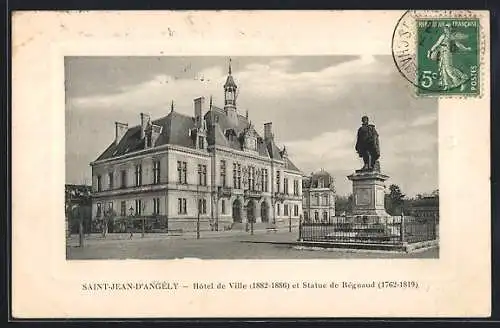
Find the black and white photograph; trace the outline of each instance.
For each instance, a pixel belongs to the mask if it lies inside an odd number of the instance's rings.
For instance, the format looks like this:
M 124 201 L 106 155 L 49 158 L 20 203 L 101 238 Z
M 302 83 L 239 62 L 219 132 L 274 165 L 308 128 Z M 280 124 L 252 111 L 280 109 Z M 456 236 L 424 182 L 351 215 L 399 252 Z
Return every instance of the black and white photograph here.
M 359 55 L 349 56 L 181 57 L 65 57 L 66 198 L 67 259 L 166 259 L 191 257 L 206 259 L 408 258 L 438 258 L 439 205 L 437 130 L 437 99 L 417 99 L 393 66 L 391 56 Z

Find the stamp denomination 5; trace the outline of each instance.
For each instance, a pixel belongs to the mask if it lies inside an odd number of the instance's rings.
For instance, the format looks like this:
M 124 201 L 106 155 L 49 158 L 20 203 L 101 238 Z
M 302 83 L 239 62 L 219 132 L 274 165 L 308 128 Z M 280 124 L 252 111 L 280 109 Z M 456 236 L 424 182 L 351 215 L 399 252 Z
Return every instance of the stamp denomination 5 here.
M 416 95 L 421 96 L 451 96 L 455 95 L 466 96 L 480 96 L 480 54 L 481 34 L 480 21 L 468 12 L 463 13 L 459 11 L 444 12 L 408 11 L 398 22 L 394 31 L 392 43 L 392 52 L 394 61 L 401 74 L 416 87 Z

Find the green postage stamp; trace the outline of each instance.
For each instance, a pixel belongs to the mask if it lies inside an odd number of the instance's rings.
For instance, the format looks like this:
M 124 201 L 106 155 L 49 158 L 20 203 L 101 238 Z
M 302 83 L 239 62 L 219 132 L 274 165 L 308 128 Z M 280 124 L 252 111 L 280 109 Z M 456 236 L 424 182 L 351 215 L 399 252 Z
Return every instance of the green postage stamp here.
M 444 95 L 448 94 L 475 95 L 479 94 L 480 87 L 479 62 L 479 19 L 422 19 L 417 21 L 417 76 L 418 86 L 417 91 L 418 95 L 437 94 Z
M 415 87 L 417 96 L 447 96 L 472 97 L 481 96 L 481 60 L 484 50 L 484 37 L 479 19 L 473 12 L 465 11 L 407 11 L 396 24 L 392 41 L 392 52 L 394 61 L 399 72 Z

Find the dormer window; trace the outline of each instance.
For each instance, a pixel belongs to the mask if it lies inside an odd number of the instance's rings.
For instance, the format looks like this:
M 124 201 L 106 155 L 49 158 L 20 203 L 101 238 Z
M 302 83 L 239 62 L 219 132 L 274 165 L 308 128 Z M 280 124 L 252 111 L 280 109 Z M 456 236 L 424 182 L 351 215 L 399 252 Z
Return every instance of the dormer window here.
M 145 144 L 146 148 L 150 148 L 152 145 L 152 130 L 150 124 L 145 132 Z
M 198 143 L 199 149 L 203 149 L 205 148 L 204 145 L 204 138 L 203 136 L 199 136 L 198 139 Z

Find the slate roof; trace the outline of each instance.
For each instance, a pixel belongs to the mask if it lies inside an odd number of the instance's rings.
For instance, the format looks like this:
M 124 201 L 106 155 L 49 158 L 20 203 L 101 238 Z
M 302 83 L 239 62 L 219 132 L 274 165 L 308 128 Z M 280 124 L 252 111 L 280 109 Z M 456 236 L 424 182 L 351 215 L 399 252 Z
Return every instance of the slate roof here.
M 152 124 L 158 125 L 163 127 L 162 132 L 158 137 L 154 145 L 155 147 L 167 144 L 172 144 L 190 148 L 194 148 L 195 147 L 193 139 L 189 135 L 189 130 L 195 127 L 194 118 L 172 111 L 166 116 L 156 120 L 152 121 Z M 135 125 L 137 126 L 130 127 L 117 145 L 116 146 L 114 140 L 108 147 L 96 160 L 101 160 L 119 156 L 144 149 L 144 139 L 141 139 L 141 125 Z
M 300 172 L 300 171 L 292 161 L 288 158 L 286 158 L 285 162 L 285 166 L 288 170 L 292 170 L 295 171 Z
M 213 111 L 205 113 L 204 117 L 207 121 L 207 141 L 209 145 L 215 144 L 221 146 L 229 147 L 233 149 L 241 150 L 241 144 L 239 138 L 243 133 L 253 133 L 257 138 L 257 152 L 262 156 L 285 161 L 285 167 L 290 170 L 301 172 L 287 157 L 283 158 L 280 150 L 273 140 L 266 142 L 257 132 L 246 117 L 241 115 L 237 115 L 238 121 L 237 126 L 232 126 L 226 115 L 222 109 L 212 105 Z M 189 148 L 195 148 L 195 140 L 190 136 L 189 131 L 195 128 L 195 121 L 194 117 L 188 116 L 172 110 L 168 115 L 153 121 L 150 123 L 164 127 L 161 133 L 158 137 L 154 145 L 156 147 L 167 144 L 171 144 Z M 113 141 L 101 155 L 95 160 L 102 160 L 145 149 L 144 139 L 141 138 L 141 126 L 138 125 L 130 127 L 117 145 Z M 233 138 L 226 138 L 226 134 L 234 134 Z M 212 119 L 215 120 L 215 125 L 211 125 Z
M 269 157 L 263 138 L 256 131 L 245 116 L 237 115 L 238 121 L 237 126 L 233 126 L 229 121 L 223 109 L 221 109 L 215 106 L 212 106 L 212 112 L 208 111 L 204 116 L 209 127 L 208 135 L 209 139 L 209 144 L 213 144 L 214 140 L 216 145 L 226 146 L 234 149 L 241 150 L 241 144 L 239 138 L 242 133 L 249 132 L 257 136 L 258 141 L 257 148 L 259 155 Z M 228 134 L 233 134 L 233 138 L 225 138 Z M 212 120 L 216 123 L 214 127 L 212 124 Z
M 303 179 L 303 187 L 306 188 L 318 188 L 321 181 L 323 184 L 323 188 L 334 188 L 334 180 L 331 174 L 324 170 L 320 170 L 320 171 L 310 174 L 312 175 L 305 179 Z
M 237 88 L 236 84 L 232 76 L 233 75 L 228 75 L 228 76 L 224 85 L 224 89 L 225 88 L 229 86 L 233 86 L 231 87 Z

